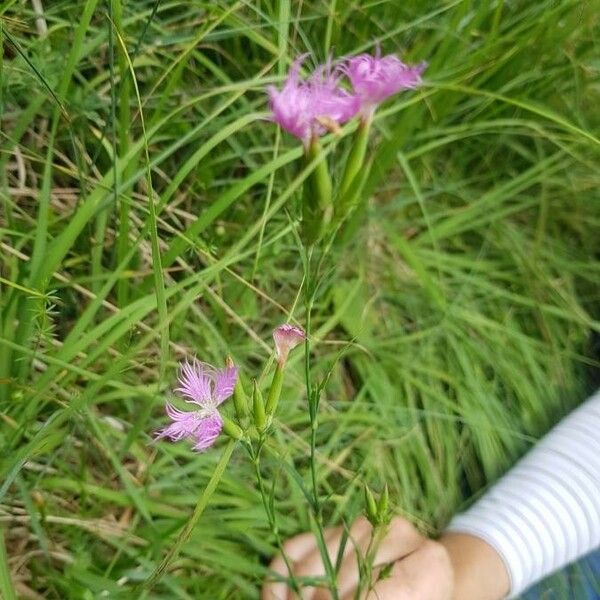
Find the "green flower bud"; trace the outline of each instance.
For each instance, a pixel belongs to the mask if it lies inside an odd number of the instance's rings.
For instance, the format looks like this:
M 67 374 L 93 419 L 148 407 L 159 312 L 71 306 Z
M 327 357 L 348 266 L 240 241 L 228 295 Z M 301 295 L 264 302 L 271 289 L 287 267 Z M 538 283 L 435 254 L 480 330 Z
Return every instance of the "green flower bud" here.
M 262 394 L 257 384 L 256 379 L 253 382 L 253 413 L 254 423 L 257 430 L 261 432 L 265 429 L 266 421 L 266 416 L 264 403 L 263 399 Z
M 318 138 L 314 137 L 307 149 L 305 157 L 307 165 L 311 163 L 316 159 L 318 162 L 304 183 L 303 206 L 303 236 L 306 243 L 310 245 L 315 243 L 324 235 L 331 220 L 332 212 L 332 185 L 326 158 L 323 154 Z
M 230 419 L 222 415 L 223 427 L 223 431 L 233 439 L 238 440 L 242 440 L 244 437 L 244 433 L 240 427 Z
M 233 393 L 233 399 L 236 415 L 239 421 L 242 421 L 248 413 L 248 403 L 239 372 Z M 235 366 L 231 357 L 227 357 L 226 364 L 229 368 Z
M 377 508 L 377 512 L 378 518 L 379 523 L 387 523 L 389 520 L 388 509 L 389 511 L 389 492 L 387 482 L 384 487 L 378 502 Z
M 339 195 L 342 196 L 350 190 L 352 184 L 362 169 L 365 159 L 370 131 L 371 117 L 361 120 L 354 136 L 353 144 L 350 150 L 340 184 L 339 191 Z
M 279 364 L 277 364 L 275 370 L 267 398 L 266 405 L 266 414 L 268 417 L 272 417 L 276 410 L 282 388 L 283 378 L 283 367 Z
M 376 503 L 372 493 L 367 485 L 365 483 L 364 487 L 365 503 L 365 510 L 367 518 L 372 525 L 375 526 L 378 524 L 378 512 Z

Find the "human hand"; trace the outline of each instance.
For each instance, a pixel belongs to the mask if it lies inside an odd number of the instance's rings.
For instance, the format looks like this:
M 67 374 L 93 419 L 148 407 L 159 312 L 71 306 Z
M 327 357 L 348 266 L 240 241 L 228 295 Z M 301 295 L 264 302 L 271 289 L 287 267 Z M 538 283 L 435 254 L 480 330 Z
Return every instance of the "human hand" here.
M 405 519 L 396 516 L 391 522 L 384 535 L 376 546 L 373 568 L 373 576 L 370 589 L 364 586 L 360 598 L 366 600 L 453 600 L 454 576 L 452 564 L 448 553 L 444 546 L 423 536 Z M 357 560 L 357 553 L 364 558 L 372 536 L 372 525 L 362 516 L 354 522 L 344 549 L 344 556 L 337 578 L 337 587 L 340 600 L 353 600 L 359 584 L 359 572 Z M 290 538 L 284 545 L 284 551 L 292 565 L 294 577 L 322 576 L 325 572 L 314 536 L 310 532 Z M 263 600 L 291 600 L 298 597 L 282 582 L 267 582 L 261 595 Z M 325 536 L 331 562 L 335 563 L 343 531 L 342 527 L 326 529 Z M 332 594 L 324 588 L 307 587 L 302 589 L 301 600 L 329 600 Z M 285 577 L 290 576 L 282 556 L 278 556 L 271 564 L 271 569 Z M 391 563 L 391 569 L 387 577 L 377 580 L 382 567 Z

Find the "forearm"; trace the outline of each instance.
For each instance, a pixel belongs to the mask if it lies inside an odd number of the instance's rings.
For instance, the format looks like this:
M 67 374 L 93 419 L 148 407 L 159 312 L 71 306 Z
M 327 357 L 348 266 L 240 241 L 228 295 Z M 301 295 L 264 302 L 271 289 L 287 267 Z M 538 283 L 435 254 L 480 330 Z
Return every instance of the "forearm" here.
M 456 536 L 465 535 L 480 539 L 481 543 L 493 549 L 508 577 L 508 590 L 490 590 L 490 598 L 501 598 L 503 594 L 516 595 L 546 575 L 566 565 L 600 545 L 600 403 L 599 392 L 558 425 L 522 460 L 467 512 L 454 518 L 445 537 L 451 554 L 457 554 L 465 540 L 458 542 Z M 471 577 L 478 578 L 482 557 L 466 543 L 470 553 L 452 558 L 457 561 L 458 580 L 462 571 L 471 568 Z M 474 562 L 472 568 L 467 564 L 470 557 Z M 488 598 L 480 594 L 471 597 Z M 488 584 L 492 586 L 496 583 L 490 579 Z M 467 596 L 456 595 L 457 600 Z

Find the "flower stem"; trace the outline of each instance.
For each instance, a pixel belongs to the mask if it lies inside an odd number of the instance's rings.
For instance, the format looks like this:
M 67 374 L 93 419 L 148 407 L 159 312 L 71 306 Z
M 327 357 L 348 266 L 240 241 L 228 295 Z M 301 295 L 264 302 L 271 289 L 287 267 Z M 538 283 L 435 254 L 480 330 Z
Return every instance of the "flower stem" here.
M 293 566 L 284 550 L 282 541 L 277 524 L 274 512 L 272 511 L 266 491 L 260 467 L 260 463 L 261 451 L 263 446 L 260 444 L 257 450 L 250 448 L 250 456 L 255 469 L 255 473 L 264 509 L 266 514 L 270 529 L 274 537 L 278 549 L 283 559 L 289 574 L 289 579 L 288 584 L 294 592 L 300 595 L 300 587 L 294 576 Z
M 356 589 L 354 598 L 357 600 L 364 596 L 363 591 L 371 592 L 376 581 L 373 581 L 373 567 L 378 549 L 389 528 L 387 524 L 380 524 L 373 527 L 367 549 L 364 556 L 361 560 L 361 564 L 359 568 L 359 581 Z
M 329 583 L 332 600 L 339 600 L 337 588 L 336 573 L 330 558 L 325 539 L 323 529 L 322 509 L 319 497 L 316 458 L 316 437 L 318 426 L 317 418 L 319 405 L 320 389 L 313 390 L 311 383 L 310 354 L 311 320 L 311 314 L 314 297 L 314 286 L 311 276 L 312 249 L 308 249 L 305 263 L 306 273 L 305 298 L 306 319 L 305 360 L 305 376 L 311 428 L 310 443 L 310 457 L 309 461 L 313 496 L 311 507 L 315 523 L 317 542 Z
M 140 585 L 141 589 L 150 590 L 158 581 L 178 554 L 184 544 L 190 537 L 198 521 L 203 513 L 216 489 L 225 471 L 230 459 L 236 443 L 234 440 L 230 440 L 227 445 L 207 485 L 201 494 L 192 515 L 163 559 L 150 576 Z

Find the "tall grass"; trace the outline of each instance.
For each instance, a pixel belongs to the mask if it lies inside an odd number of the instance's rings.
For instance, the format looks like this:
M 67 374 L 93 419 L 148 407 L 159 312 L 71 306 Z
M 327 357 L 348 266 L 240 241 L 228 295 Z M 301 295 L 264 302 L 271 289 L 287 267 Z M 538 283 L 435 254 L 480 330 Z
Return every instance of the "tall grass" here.
M 334 367 L 322 406 L 318 439 L 319 483 L 336 522 L 360 511 L 362 480 L 377 489 L 387 481 L 394 507 L 432 535 L 461 507 L 496 478 L 586 392 L 586 371 L 598 364 L 587 348 L 591 331 L 598 331 L 599 125 L 599 2 L 486 0 L 347 2 L 103 1 L 9 2 L 0 5 L 0 521 L 5 532 L 0 554 L 0 593 L 4 596 L 69 598 L 129 597 L 167 551 L 219 459 L 219 450 L 198 457 L 183 444 L 152 444 L 178 358 L 191 354 L 219 362 L 229 352 L 249 377 L 270 351 L 269 332 L 292 311 L 302 282 L 302 265 L 295 238 L 303 173 L 295 165 L 302 149 L 265 119 L 265 85 L 280 81 L 293 57 L 308 50 L 317 59 L 370 49 L 379 41 L 384 51 L 401 51 L 408 61 L 428 59 L 427 86 L 387 104 L 374 123 L 380 143 L 367 189 L 369 200 L 319 289 L 313 312 L 314 350 L 322 374 Z M 236 454 L 193 536 L 151 597 L 216 599 L 255 597 L 274 547 L 249 467 Z M 280 452 L 307 476 L 309 418 L 302 391 L 302 366 L 297 362 L 283 397 L 277 437 Z M 280 532 L 290 534 L 308 528 L 308 514 L 300 489 L 281 463 L 272 463 Z M 344 138 L 327 141 L 343 153 Z M 304 319 L 300 304 L 292 316 Z

